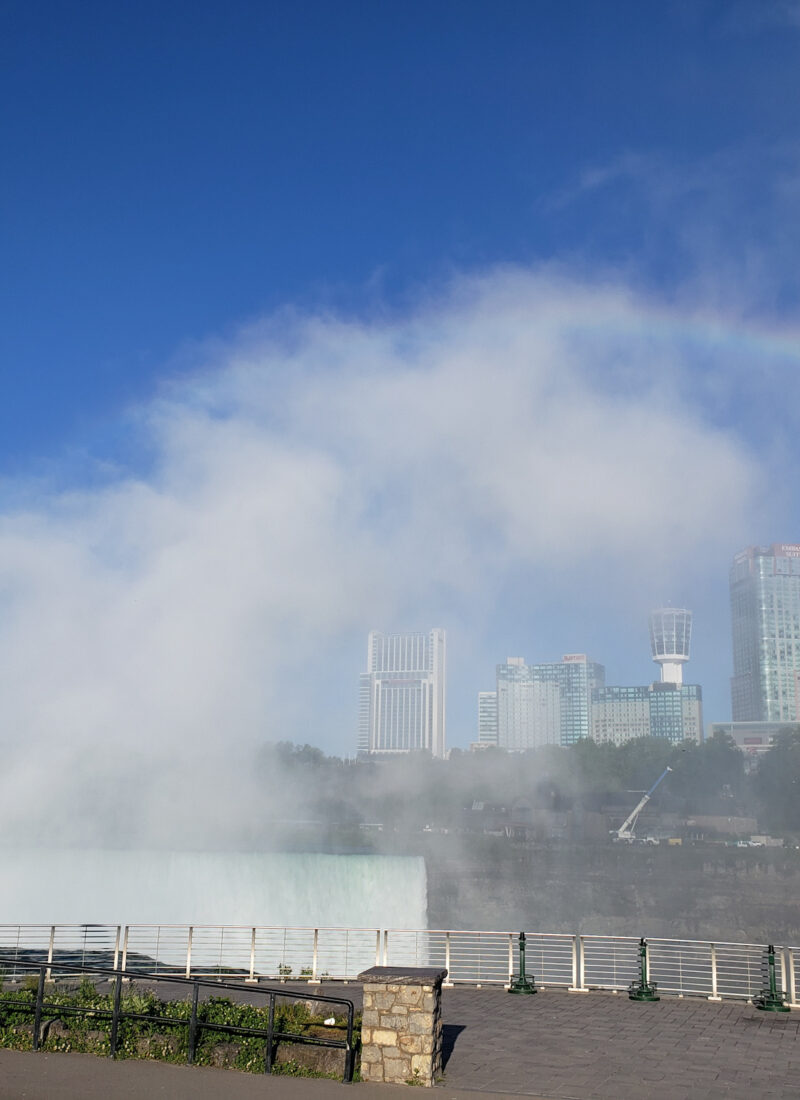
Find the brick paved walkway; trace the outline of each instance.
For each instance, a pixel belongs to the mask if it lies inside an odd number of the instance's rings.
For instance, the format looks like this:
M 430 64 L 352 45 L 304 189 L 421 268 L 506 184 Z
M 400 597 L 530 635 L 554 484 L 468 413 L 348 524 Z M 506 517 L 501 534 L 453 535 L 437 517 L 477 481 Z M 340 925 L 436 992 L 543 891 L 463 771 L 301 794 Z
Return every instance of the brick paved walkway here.
M 713 1003 L 700 999 L 665 998 L 654 1004 L 632 1002 L 624 995 L 594 993 L 583 995 L 550 990 L 530 997 L 514 997 L 502 991 L 455 989 L 444 991 L 444 1016 L 447 1044 L 453 1048 L 445 1068 L 445 1082 L 452 1087 L 541 1097 L 576 1098 L 580 1100 L 717 1100 L 721 1098 L 800 1098 L 800 1012 L 781 1014 L 759 1012 L 752 1006 L 736 1002 Z
M 556 1100 L 723 1100 L 796 1100 L 800 1095 L 800 1012 L 770 1015 L 738 1002 L 710 1003 L 701 999 L 665 998 L 654 1004 L 631 1003 L 626 996 L 596 993 L 582 995 L 550 990 L 531 997 L 513 997 L 501 990 L 456 988 L 444 990 L 445 1077 L 435 1094 L 442 1100 L 526 1096 Z M 28 1054 L 0 1050 L 0 1100 L 150 1100 L 162 1096 L 174 1100 L 262 1097 L 269 1100 L 326 1100 L 348 1097 L 365 1100 L 417 1095 L 400 1086 L 347 1086 L 324 1080 L 296 1080 L 145 1062 L 114 1062 L 93 1056 Z M 346 995 L 360 1002 L 360 989 L 349 985 Z

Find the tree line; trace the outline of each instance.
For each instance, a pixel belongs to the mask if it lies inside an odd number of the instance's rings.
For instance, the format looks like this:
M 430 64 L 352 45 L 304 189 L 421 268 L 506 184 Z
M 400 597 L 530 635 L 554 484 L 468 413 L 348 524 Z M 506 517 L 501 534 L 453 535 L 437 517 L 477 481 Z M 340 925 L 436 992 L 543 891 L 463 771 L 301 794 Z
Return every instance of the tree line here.
M 377 824 L 406 829 L 462 827 L 471 810 L 478 806 L 509 807 L 523 802 L 537 809 L 559 811 L 604 809 L 610 804 L 633 806 L 632 795 L 649 789 L 667 766 L 673 770 L 653 800 L 661 809 L 688 814 L 756 817 L 761 828 L 776 835 L 800 833 L 800 730 L 789 726 L 777 734 L 773 744 L 753 769 L 729 736 L 718 733 L 702 743 L 686 742 L 675 744 L 660 738 L 639 738 L 618 746 L 584 739 L 569 747 L 546 746 L 517 754 L 493 747 L 472 753 L 453 748 L 447 760 L 435 759 L 425 752 L 386 758 L 368 757 L 355 761 L 329 756 L 313 746 L 279 742 L 262 746 L 255 763 L 259 778 L 270 786 L 272 812 L 287 821 L 298 820 L 346 825 Z

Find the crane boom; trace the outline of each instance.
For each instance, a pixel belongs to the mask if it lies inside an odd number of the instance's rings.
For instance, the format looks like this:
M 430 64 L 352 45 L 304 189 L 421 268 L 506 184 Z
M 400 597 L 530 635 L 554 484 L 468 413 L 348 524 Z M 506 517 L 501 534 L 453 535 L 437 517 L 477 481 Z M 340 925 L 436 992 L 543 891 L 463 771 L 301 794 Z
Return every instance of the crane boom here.
M 634 839 L 634 828 L 637 820 L 642 810 L 656 789 L 668 774 L 673 770 L 668 765 L 663 772 L 652 786 L 643 796 L 639 802 L 618 830 L 611 830 L 616 833 L 616 839 L 631 841 Z

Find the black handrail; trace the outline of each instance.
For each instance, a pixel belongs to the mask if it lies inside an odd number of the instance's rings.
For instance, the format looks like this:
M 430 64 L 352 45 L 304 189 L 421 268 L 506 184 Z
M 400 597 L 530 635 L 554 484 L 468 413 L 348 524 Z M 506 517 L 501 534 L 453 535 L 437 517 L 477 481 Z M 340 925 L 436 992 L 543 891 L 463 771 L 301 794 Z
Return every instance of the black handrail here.
M 302 992 L 302 999 L 344 1006 L 347 1014 L 346 1040 L 336 1040 L 275 1030 L 276 998 L 292 999 L 298 996 L 295 992 L 267 987 L 254 988 L 248 985 L 193 978 L 148 975 L 143 973 L 88 965 L 76 966 L 58 962 L 58 970 L 81 975 L 100 975 L 114 981 L 113 1010 L 71 1005 L 54 1005 L 46 1003 L 44 998 L 47 972 L 53 967 L 52 963 L 32 964 L 30 969 L 40 971 L 35 1002 L 3 998 L 0 1002 L 0 1011 L 9 1006 L 34 1013 L 33 1050 L 39 1050 L 42 1033 L 42 1017 L 45 1011 L 59 1016 L 82 1015 L 111 1020 L 109 1057 L 116 1058 L 119 1024 L 122 1019 L 142 1020 L 176 1026 L 188 1026 L 187 1062 L 191 1064 L 194 1059 L 199 1034 L 202 1029 L 265 1038 L 265 1073 L 272 1073 L 275 1041 L 284 1040 L 345 1050 L 344 1083 L 352 1082 L 354 1066 L 353 1031 L 354 1023 L 354 1004 L 348 999 Z M 266 1029 L 210 1022 L 197 1018 L 200 987 L 269 996 L 268 1023 Z M 192 987 L 190 1019 L 123 1011 L 121 1003 L 122 980 L 152 981 L 157 984 L 166 983 Z M 5 960 L 0 952 L 0 967 Z

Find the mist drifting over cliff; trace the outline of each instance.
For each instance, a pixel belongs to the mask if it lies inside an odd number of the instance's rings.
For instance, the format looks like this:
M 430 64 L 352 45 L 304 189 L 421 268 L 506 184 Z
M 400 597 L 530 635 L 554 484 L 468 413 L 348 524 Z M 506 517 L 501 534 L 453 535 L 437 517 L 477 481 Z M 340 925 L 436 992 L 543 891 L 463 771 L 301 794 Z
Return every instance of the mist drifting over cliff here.
M 366 318 L 286 309 L 224 341 L 188 349 L 158 392 L 119 421 L 118 442 L 75 462 L 72 477 L 7 480 L 0 529 L 0 753 L 0 822 L 5 836 L 64 840 L 148 844 L 158 836 L 202 844 L 205 832 L 260 820 L 282 778 L 253 777 L 252 755 L 263 742 L 294 739 L 344 754 L 354 746 L 355 684 L 369 627 L 442 623 L 450 626 L 450 743 L 470 741 L 474 695 L 506 648 L 526 636 L 555 651 L 626 637 L 655 597 L 675 585 L 702 604 L 705 589 L 774 504 L 765 487 L 774 452 L 760 449 L 730 414 L 725 387 L 746 374 L 750 356 L 736 332 L 754 332 L 742 321 L 651 299 L 622 284 L 547 270 L 502 269 L 452 280 L 402 312 L 379 311 Z M 761 332 L 777 381 L 786 382 L 789 366 Z M 706 630 L 724 630 L 724 603 Z M 724 670 L 725 656 L 707 659 L 708 672 Z

